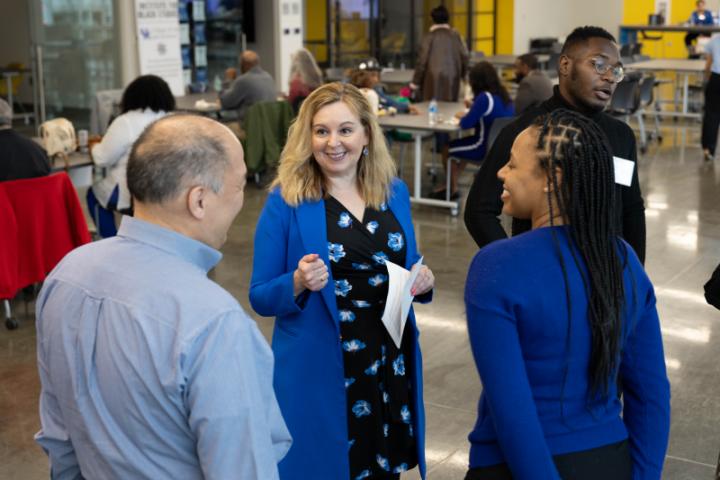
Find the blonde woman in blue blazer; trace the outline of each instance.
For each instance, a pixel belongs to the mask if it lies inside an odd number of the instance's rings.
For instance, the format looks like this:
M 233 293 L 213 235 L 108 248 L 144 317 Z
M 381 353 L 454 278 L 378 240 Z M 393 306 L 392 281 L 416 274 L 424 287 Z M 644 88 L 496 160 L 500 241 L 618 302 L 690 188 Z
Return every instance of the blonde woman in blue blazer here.
M 411 309 L 399 349 L 381 323 L 388 283 L 387 260 L 409 269 L 420 259 L 414 236 L 408 191 L 404 183 L 394 177 L 395 168 L 382 133 L 366 99 L 358 89 L 350 85 L 334 83 L 317 88 L 304 102 L 295 123 L 291 126 L 278 171 L 257 226 L 250 301 L 257 314 L 276 317 L 272 344 L 276 363 L 274 385 L 281 409 L 293 438 L 293 447 L 279 466 L 281 479 L 397 479 L 402 472 L 417 466 L 425 478 L 424 439 L 424 410 L 422 398 L 422 364 L 414 315 Z M 430 302 L 435 278 L 428 267 L 422 266 L 412 289 L 417 301 Z

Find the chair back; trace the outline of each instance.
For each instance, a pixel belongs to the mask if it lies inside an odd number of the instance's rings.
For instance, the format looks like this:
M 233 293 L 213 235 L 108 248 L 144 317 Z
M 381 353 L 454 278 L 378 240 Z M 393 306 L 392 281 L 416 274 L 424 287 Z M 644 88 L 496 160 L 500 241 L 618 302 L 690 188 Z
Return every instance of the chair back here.
M 641 107 L 647 106 L 653 103 L 654 97 L 655 76 L 651 74 L 651 75 L 644 76 L 640 82 L 639 90 L 640 102 Z
M 107 90 L 97 91 L 95 95 L 95 99 L 91 107 L 90 132 L 92 134 L 104 135 L 111 121 L 120 114 L 120 107 L 123 91 L 122 89 Z
M 44 280 L 46 276 L 66 254 L 76 247 L 91 241 L 86 221 L 75 190 L 68 176 L 64 171 L 46 177 L 0 182 L 0 206 L 6 218 L 3 222 L 3 230 L 0 239 L 0 267 L 0 298 L 11 298 L 20 289 L 37 282 Z M 9 217 L 14 218 L 14 222 Z
M 514 117 L 501 117 L 494 119 L 491 125 L 489 133 L 487 139 L 486 148 L 486 152 L 489 152 L 492 147 L 494 142 L 497 138 L 502 130 L 506 126 L 517 118 L 513 116 Z
M 620 115 L 627 115 L 635 113 L 640 106 L 639 87 L 639 79 L 634 77 L 630 77 L 623 79 L 617 86 L 608 107 L 608 111 L 613 114 Z
M 286 141 L 289 127 L 293 117 L 292 108 L 286 100 L 281 101 L 259 102 L 249 107 L 245 114 L 243 125 L 246 135 L 244 146 L 245 150 L 245 161 L 249 172 L 253 173 L 262 172 L 268 167 L 272 167 L 276 165 Z

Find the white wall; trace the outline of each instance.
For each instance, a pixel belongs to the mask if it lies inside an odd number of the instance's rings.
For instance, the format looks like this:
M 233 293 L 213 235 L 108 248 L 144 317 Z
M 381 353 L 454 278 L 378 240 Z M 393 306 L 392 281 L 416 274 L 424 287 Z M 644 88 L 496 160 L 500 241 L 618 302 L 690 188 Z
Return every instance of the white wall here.
M 255 42 L 247 44 L 247 48 L 256 52 L 260 56 L 261 66 L 266 71 L 275 79 L 278 90 L 287 90 L 287 87 L 283 87 L 277 74 L 275 55 L 275 42 L 276 36 L 275 32 L 278 27 L 278 0 L 261 0 L 254 3 Z
M 586 25 L 593 25 L 603 27 L 617 37 L 619 33 L 619 26 L 622 22 L 623 6 L 623 0 L 514 0 L 514 33 L 513 50 L 515 54 L 521 54 L 528 51 L 530 38 L 543 37 L 558 37 L 561 41 L 576 27 Z

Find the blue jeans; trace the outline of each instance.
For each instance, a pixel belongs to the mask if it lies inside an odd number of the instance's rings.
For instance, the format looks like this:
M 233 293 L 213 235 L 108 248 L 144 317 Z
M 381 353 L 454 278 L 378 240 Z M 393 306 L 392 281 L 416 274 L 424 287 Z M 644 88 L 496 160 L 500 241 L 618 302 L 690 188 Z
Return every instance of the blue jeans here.
M 92 217 L 100 236 L 104 238 L 115 236 L 117 233 L 113 212 L 117 209 L 117 203 L 119 195 L 119 188 L 116 186 L 111 195 L 106 208 L 102 207 L 99 203 L 92 189 L 88 189 L 86 198 L 89 211 Z

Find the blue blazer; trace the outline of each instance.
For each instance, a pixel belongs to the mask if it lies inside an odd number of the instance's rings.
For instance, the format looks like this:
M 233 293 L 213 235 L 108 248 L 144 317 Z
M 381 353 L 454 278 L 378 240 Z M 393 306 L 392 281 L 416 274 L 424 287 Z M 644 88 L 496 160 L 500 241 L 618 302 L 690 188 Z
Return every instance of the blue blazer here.
M 274 387 L 282 413 L 293 439 L 292 447 L 279 466 L 281 480 L 331 479 L 336 480 L 349 479 L 350 470 L 344 366 L 340 340 L 339 316 L 334 291 L 332 273 L 326 287 L 318 292 L 306 292 L 295 298 L 293 294 L 293 274 L 300 259 L 306 254 L 317 253 L 329 267 L 324 200 L 305 202 L 293 209 L 282 198 L 278 188 L 269 194 L 256 228 L 252 278 L 249 297 L 252 307 L 259 315 L 276 317 L 271 348 L 275 354 Z M 422 364 L 414 313 L 411 309 L 406 327 L 413 330 L 415 341 L 411 377 L 415 410 L 413 427 L 416 435 L 420 473 L 425 479 L 424 429 L 425 419 L 422 392 Z M 410 268 L 419 258 L 411 217 L 409 195 L 405 184 L 396 178 L 392 184 L 388 205 L 403 229 L 407 243 L 406 268 Z M 432 292 L 416 298 L 419 302 L 431 301 Z

